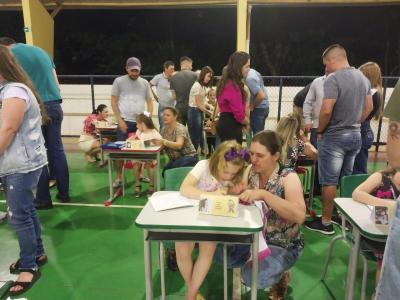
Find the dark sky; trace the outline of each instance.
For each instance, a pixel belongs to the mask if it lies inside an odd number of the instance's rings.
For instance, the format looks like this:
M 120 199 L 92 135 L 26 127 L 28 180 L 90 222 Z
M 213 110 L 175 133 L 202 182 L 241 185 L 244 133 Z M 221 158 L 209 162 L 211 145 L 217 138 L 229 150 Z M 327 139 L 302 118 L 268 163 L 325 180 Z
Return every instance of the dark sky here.
M 187 55 L 193 58 L 195 69 L 209 64 L 218 75 L 236 46 L 236 8 L 231 8 L 139 10 L 63 10 L 55 17 L 55 61 L 59 74 L 121 74 L 127 56 L 138 56 L 142 61 L 144 74 L 154 74 L 160 72 L 163 61 L 172 58 L 177 64 L 180 56 Z M 394 6 L 292 7 L 288 6 L 274 7 L 254 7 L 252 15 L 250 52 L 252 57 L 252 65 L 264 75 L 319 75 L 323 70 L 320 60 L 321 53 L 329 44 L 340 43 L 347 49 L 350 63 L 356 66 L 371 60 L 380 63 L 384 75 L 400 76 L 400 5 Z M 15 38 L 20 41 L 24 40 L 22 12 L 4 12 L 0 13 L 0 36 L 7 35 Z

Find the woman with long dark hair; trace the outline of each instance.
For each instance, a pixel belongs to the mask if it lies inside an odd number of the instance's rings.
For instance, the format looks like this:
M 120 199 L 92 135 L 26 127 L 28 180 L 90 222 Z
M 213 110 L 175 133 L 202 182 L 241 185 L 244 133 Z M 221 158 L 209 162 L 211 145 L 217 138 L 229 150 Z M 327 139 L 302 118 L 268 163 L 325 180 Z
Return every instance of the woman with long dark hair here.
M 202 149 L 204 147 L 202 141 L 203 133 L 204 113 L 207 112 L 206 105 L 206 100 L 207 88 L 211 86 L 212 82 L 213 74 L 213 70 L 208 66 L 204 66 L 201 71 L 198 80 L 194 83 L 190 91 L 189 98 L 188 123 L 188 128 L 191 140 L 197 152 L 199 145 L 202 145 Z
M 9 295 L 16 295 L 21 294 L 28 290 L 40 276 L 39 267 L 44 264 L 47 260 L 42 241 L 40 223 L 33 203 L 35 192 L 42 170 L 47 164 L 46 150 L 41 130 L 42 118 L 46 121 L 46 115 L 43 109 L 40 99 L 31 82 L 16 61 L 14 57 L 6 47 L 0 45 L 0 106 L 1 110 L 0 119 L 0 177 L 5 189 L 8 212 L 9 223 L 16 232 L 20 249 L 20 257 L 16 262 L 10 265 L 10 273 L 19 273 L 17 279 L 9 290 Z
M 250 58 L 248 53 L 240 51 L 236 51 L 231 55 L 228 61 L 228 65 L 224 68 L 222 76 L 217 86 L 217 96 L 220 115 L 217 126 L 217 132 L 222 141 L 229 140 L 236 140 L 240 145 L 243 140 L 243 130 L 245 126 L 249 124 L 249 118 L 246 109 L 248 93 L 246 92 L 243 79 L 246 77 L 250 69 Z

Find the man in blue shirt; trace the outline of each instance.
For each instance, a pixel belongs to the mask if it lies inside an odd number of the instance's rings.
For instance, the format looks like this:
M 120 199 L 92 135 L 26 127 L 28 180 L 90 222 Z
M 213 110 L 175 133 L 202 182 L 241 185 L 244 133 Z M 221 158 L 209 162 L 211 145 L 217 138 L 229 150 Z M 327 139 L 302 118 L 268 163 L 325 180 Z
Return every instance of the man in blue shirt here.
M 269 104 L 266 90 L 265 88 L 263 79 L 259 72 L 251 68 L 246 78 L 246 84 L 250 91 L 250 128 L 248 134 L 248 141 L 251 140 L 251 136 L 265 129 L 265 121 L 269 113 Z
M 16 42 L 12 38 L 2 37 L 0 40 L 0 44 L 7 46 L 14 55 L 21 66 L 31 79 L 44 104 L 47 113 L 51 120 L 49 123 L 42 126 L 42 130 L 46 145 L 49 164 L 57 183 L 58 193 L 56 197 L 63 202 L 70 202 L 69 191 L 69 172 L 61 136 L 61 125 L 63 118 L 63 112 L 61 107 L 62 99 L 60 93 L 60 89 L 54 63 L 45 51 L 38 47 Z M 49 190 L 49 174 L 47 168 L 44 167 L 38 184 L 37 193 L 35 201 L 35 207 L 39 209 L 47 209 L 52 208 L 52 202 Z

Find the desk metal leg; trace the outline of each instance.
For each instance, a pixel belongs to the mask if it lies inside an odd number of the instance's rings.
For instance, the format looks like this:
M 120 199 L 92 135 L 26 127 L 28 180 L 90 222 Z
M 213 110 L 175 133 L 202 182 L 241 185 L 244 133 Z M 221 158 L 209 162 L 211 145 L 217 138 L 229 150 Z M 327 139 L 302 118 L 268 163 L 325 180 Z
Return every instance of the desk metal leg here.
M 252 253 L 252 272 L 251 293 L 251 300 L 256 300 L 257 298 L 258 268 L 258 258 L 259 238 L 259 234 L 258 232 L 253 234 Z
M 104 152 L 102 147 L 103 143 L 103 140 L 101 131 L 99 131 L 100 144 L 101 154 L 101 165 L 105 164 L 104 163 Z
M 227 278 L 227 245 L 228 244 L 224 243 L 223 248 L 223 267 L 224 285 L 224 300 L 227 300 L 228 298 Z
M 108 168 L 109 190 L 109 200 L 112 201 L 113 197 L 113 189 L 112 172 L 112 160 L 110 157 L 108 160 Z
M 161 277 L 161 300 L 165 300 L 166 298 L 165 285 L 164 258 L 164 252 L 163 241 L 159 242 L 159 248 L 158 246 L 159 252 L 159 262 Z
M 153 300 L 152 279 L 151 255 L 151 244 L 150 240 L 147 240 L 148 232 L 147 230 L 144 230 L 144 254 L 145 274 L 145 278 L 146 296 L 146 300 Z
M 309 211 L 312 211 L 313 199 L 314 186 L 315 178 L 315 167 L 316 169 L 315 161 L 311 168 L 311 181 L 309 187 L 310 185 L 309 198 Z
M 156 173 L 157 179 L 157 187 L 156 185 L 157 191 L 159 191 L 161 190 L 160 183 L 160 179 L 161 175 L 160 170 L 160 152 L 158 152 L 157 155 L 157 169 L 156 167 L 157 175 Z
M 360 246 L 360 234 L 358 230 L 357 231 L 356 226 L 353 226 L 353 230 L 352 232 L 354 240 L 354 244 L 352 246 L 349 261 L 349 262 L 346 285 L 346 295 L 345 299 L 347 300 L 351 300 L 353 299 L 354 291 L 354 286 L 357 268 L 357 264 Z

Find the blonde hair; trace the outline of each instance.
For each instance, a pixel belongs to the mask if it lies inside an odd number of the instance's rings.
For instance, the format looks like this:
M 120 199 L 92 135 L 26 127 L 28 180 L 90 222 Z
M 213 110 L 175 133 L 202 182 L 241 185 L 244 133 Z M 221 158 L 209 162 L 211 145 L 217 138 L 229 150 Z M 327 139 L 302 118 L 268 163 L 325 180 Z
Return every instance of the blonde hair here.
M 231 150 L 235 150 L 238 152 L 244 148 L 240 145 L 234 140 L 230 140 L 221 143 L 214 151 L 209 159 L 209 167 L 211 175 L 218 179 L 219 175 L 219 170 L 224 170 L 227 166 L 227 161 L 225 157 L 226 153 Z M 245 167 L 245 161 L 242 157 L 238 156 L 237 157 L 228 161 L 236 166 L 240 166 L 241 168 L 237 174 L 236 174 L 232 180 L 233 184 L 239 182 L 242 178 Z
M 300 126 L 298 118 L 299 117 L 294 114 L 288 114 L 288 115 L 280 119 L 280 120 L 277 125 L 276 131 L 281 138 L 283 143 L 282 142 L 281 161 L 284 164 L 287 158 L 289 148 L 292 146 L 292 143 L 295 137 L 299 135 L 300 130 Z
M 371 87 L 377 89 L 378 101 L 378 107 L 376 111 L 374 116 L 375 120 L 379 120 L 382 110 L 383 100 L 383 96 L 382 79 L 381 70 L 378 64 L 374 62 L 367 62 L 359 67 L 359 69 L 371 83 Z

